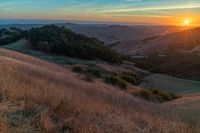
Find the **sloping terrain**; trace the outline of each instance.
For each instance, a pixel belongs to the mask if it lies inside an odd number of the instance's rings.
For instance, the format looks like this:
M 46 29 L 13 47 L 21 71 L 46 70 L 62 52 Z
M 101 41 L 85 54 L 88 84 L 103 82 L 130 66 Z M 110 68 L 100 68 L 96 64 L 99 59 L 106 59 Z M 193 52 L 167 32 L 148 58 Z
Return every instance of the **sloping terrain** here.
M 150 71 L 153 73 L 157 73 L 169 75 L 179 78 L 185 79 L 194 80 L 200 81 L 200 59 L 199 54 L 195 53 L 185 53 L 183 54 L 174 54 L 163 56 L 151 56 L 142 58 L 134 59 L 135 64 L 136 66 Z
M 22 106 L 27 109 L 42 110 L 40 116 L 44 117 L 33 117 L 38 120 L 43 127 L 30 130 L 34 127 L 27 127 L 35 124 L 33 120 L 31 125 L 24 122 L 29 132 L 70 132 L 91 133 L 95 132 L 104 133 L 112 133 L 122 132 L 131 133 L 135 132 L 140 133 L 158 133 L 162 132 L 169 133 L 173 132 L 182 133 L 187 133 L 189 132 L 194 133 L 199 131 L 197 127 L 196 128 L 184 122 L 179 121 L 179 118 L 172 114 L 170 118 L 168 113 L 173 111 L 167 111 L 166 107 L 162 109 L 159 105 L 142 101 L 137 99 L 132 96 L 109 85 L 107 85 L 98 80 L 94 82 L 86 82 L 80 79 L 80 76 L 63 67 L 40 60 L 33 57 L 4 49 L 0 49 L 0 69 L 1 73 L 0 77 L 1 91 L 1 95 L 6 100 L 0 105 L 8 105 L 9 102 L 13 104 L 17 101 L 21 101 L 25 104 L 15 104 L 18 106 Z M 13 131 L 15 130 L 22 133 L 23 126 L 17 127 L 17 125 L 8 125 L 13 122 L 13 117 L 9 117 L 11 112 L 16 114 L 14 109 L 10 112 L 6 111 L 0 121 L 1 123 L 1 131 Z M 51 116 L 48 112 L 52 112 L 55 116 L 51 117 Z M 9 108 L 13 106 L 6 106 Z M 5 108 L 1 108 L 2 111 Z
M 180 113 L 182 117 L 181 120 L 186 122 L 190 122 L 191 125 L 195 125 L 199 127 L 200 125 L 200 111 L 199 113 L 200 107 L 200 93 L 196 93 L 196 94 L 187 95 L 181 98 L 174 101 L 172 101 L 165 104 L 169 106 L 172 108 L 176 108 L 176 110 Z
M 173 92 L 179 94 L 191 94 L 200 92 L 200 81 L 195 81 L 182 79 L 176 78 L 169 76 L 158 74 L 152 74 L 150 75 L 145 77 L 143 84 L 141 86 L 145 88 L 158 88 L 165 91 Z
M 144 39 L 139 41 L 132 40 L 121 42 L 112 48 L 120 52 L 136 55 L 141 55 L 160 54 L 164 54 L 174 52 L 187 52 L 191 50 L 200 44 L 200 38 L 199 40 L 200 33 L 200 29 L 199 28 L 195 29 L 192 29 L 170 34 L 162 36 L 157 36 L 149 38 Z

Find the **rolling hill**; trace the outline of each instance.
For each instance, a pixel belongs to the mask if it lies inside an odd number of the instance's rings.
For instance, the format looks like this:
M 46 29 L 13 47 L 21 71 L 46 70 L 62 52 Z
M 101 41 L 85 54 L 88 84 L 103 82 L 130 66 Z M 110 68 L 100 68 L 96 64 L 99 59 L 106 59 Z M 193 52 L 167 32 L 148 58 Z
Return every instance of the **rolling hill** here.
M 200 33 L 200 29 L 198 28 L 194 29 L 192 29 L 174 33 L 169 34 L 161 36 L 157 36 L 144 39 L 140 40 L 141 41 L 130 40 L 122 42 L 121 42 L 113 47 L 113 49 L 117 50 L 117 51 L 134 55 L 143 55 L 160 54 L 173 53 L 171 52 L 180 53 L 186 53 L 190 51 L 196 47 L 200 44 L 200 38 L 199 40 Z

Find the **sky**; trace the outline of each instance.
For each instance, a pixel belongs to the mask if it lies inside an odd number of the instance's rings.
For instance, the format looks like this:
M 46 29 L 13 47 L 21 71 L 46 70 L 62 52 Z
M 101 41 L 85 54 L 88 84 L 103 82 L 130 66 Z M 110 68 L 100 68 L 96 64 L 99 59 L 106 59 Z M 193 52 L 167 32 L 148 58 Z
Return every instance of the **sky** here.
M 123 23 L 143 24 L 168 25 L 182 25 L 187 24 L 196 25 L 200 25 L 200 0 L 0 0 L 0 19 L 30 19 L 59 20 L 65 20 L 88 21 L 112 22 Z

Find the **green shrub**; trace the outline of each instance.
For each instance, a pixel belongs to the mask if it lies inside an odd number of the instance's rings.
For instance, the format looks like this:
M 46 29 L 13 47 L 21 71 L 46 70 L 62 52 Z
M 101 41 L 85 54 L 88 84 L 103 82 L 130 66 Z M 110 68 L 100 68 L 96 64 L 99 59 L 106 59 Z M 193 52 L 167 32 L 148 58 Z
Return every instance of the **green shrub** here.
M 74 72 L 79 73 L 84 73 L 85 72 L 85 68 L 84 70 L 83 66 L 78 65 L 74 65 L 72 69 Z
M 99 68 L 95 67 L 90 67 L 88 68 L 87 69 L 87 73 L 89 73 L 96 77 L 99 77 L 99 79 L 102 75 L 101 70 Z
M 155 89 L 150 89 L 152 90 L 142 90 L 138 92 L 137 91 L 134 95 L 138 97 L 142 98 L 149 101 L 156 102 L 160 103 L 170 101 L 181 97 L 177 95 L 170 92 L 163 92 L 159 90 Z
M 88 73 L 83 76 L 83 80 L 87 82 L 94 82 L 94 76 L 92 74 Z
M 104 81 L 107 83 L 114 85 L 119 86 L 121 89 L 126 90 L 128 85 L 127 82 L 122 79 L 118 76 L 105 76 Z
M 143 76 L 139 74 L 132 71 L 128 72 L 124 71 L 120 73 L 119 76 L 124 80 L 127 82 L 128 82 L 134 85 L 139 85 L 143 79 Z
M 136 78 L 128 75 L 124 75 L 119 77 L 123 78 L 122 79 L 134 85 L 138 84 L 137 83 L 137 80 L 135 79 Z

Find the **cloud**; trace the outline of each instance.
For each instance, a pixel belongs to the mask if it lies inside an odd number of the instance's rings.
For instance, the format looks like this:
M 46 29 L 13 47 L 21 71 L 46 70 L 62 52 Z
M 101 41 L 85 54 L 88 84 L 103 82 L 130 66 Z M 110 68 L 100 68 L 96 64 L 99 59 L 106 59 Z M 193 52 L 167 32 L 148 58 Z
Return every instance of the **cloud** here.
M 171 10 L 186 9 L 191 9 L 200 8 L 200 5 L 178 5 L 176 6 L 160 7 L 152 7 L 136 8 L 128 8 L 114 9 L 106 10 L 98 12 L 99 13 L 119 13 L 126 12 L 141 11 L 149 11 L 164 10 Z

